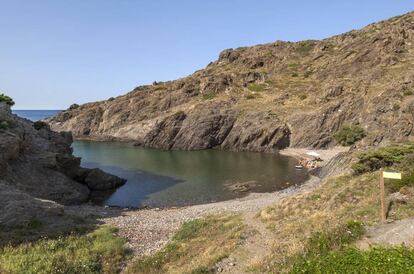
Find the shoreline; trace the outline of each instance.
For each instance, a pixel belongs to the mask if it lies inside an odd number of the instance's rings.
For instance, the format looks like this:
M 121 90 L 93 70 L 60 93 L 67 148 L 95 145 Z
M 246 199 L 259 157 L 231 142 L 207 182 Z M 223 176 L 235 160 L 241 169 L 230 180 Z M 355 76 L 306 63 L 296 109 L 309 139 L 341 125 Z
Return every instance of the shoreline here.
M 243 197 L 224 201 L 180 207 L 168 208 L 132 209 L 107 207 L 101 206 L 89 205 L 71 206 L 66 208 L 67 212 L 85 217 L 96 214 L 103 223 L 119 228 L 119 235 L 127 239 L 129 245 L 135 256 L 139 257 L 152 254 L 164 247 L 183 223 L 189 221 L 207 216 L 213 214 L 255 214 L 267 207 L 277 203 L 284 198 L 312 191 L 325 181 L 325 177 L 321 178 L 310 174 L 310 178 L 302 184 L 298 186 L 292 186 L 282 190 L 269 193 L 250 193 Z M 349 148 L 338 148 L 324 151 L 317 150 L 321 155 L 324 165 L 340 153 L 349 150 Z M 293 157 L 298 157 L 306 153 L 307 149 L 299 149 L 291 148 L 280 152 L 285 155 L 289 155 Z
M 174 208 L 129 209 L 113 208 L 106 208 L 102 206 L 88 205 L 70 206 L 65 209 L 68 213 L 84 217 L 95 215 L 99 216 L 99 220 L 106 224 L 119 228 L 119 235 L 127 239 L 129 245 L 135 256 L 139 257 L 152 254 L 164 247 L 183 223 L 210 215 L 217 214 L 236 214 L 247 213 L 254 214 L 258 212 L 262 209 L 272 205 L 287 197 L 301 193 L 311 191 L 322 183 L 323 179 L 311 175 L 311 178 L 301 185 L 270 193 L 251 193 L 244 197 L 219 202 L 203 204 Z

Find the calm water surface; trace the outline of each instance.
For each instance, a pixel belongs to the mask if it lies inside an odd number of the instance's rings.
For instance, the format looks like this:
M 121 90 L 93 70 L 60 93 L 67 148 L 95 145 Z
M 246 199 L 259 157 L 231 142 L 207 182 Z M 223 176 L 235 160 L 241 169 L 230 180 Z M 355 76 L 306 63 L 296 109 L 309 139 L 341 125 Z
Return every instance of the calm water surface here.
M 92 168 L 99 167 L 106 171 L 127 179 L 127 183 L 113 192 L 107 193 L 98 193 L 93 199 L 96 203 L 115 206 L 130 207 L 163 207 L 180 206 L 226 200 L 240 197 L 245 194 L 232 192 L 225 186 L 230 183 L 237 182 L 256 181 L 257 186 L 252 188 L 251 192 L 273 192 L 305 181 L 308 176 L 306 171 L 294 169 L 296 161 L 292 158 L 279 155 L 241 152 L 229 152 L 212 150 L 198 151 L 164 151 L 152 149 L 137 148 L 129 144 L 113 142 L 76 141 L 73 145 L 75 155 L 81 157 L 83 166 Z M 37 121 L 57 114 L 60 110 L 12 110 L 15 114 L 33 121 Z
M 73 145 L 75 155 L 81 157 L 83 166 L 92 168 L 97 167 L 127 179 L 127 183 L 112 193 L 97 197 L 95 201 L 106 205 L 136 207 L 148 206 L 153 207 L 163 207 L 180 206 L 218 201 L 236 198 L 246 194 L 232 192 L 225 186 L 229 183 L 236 182 L 256 181 L 258 185 L 251 190 L 255 192 L 271 192 L 285 188 L 294 184 L 299 184 L 306 180 L 308 175 L 305 171 L 295 169 L 296 160 L 281 155 L 238 152 L 229 152 L 213 150 L 197 151 L 165 151 L 135 147 L 130 144 L 111 142 L 76 141 Z

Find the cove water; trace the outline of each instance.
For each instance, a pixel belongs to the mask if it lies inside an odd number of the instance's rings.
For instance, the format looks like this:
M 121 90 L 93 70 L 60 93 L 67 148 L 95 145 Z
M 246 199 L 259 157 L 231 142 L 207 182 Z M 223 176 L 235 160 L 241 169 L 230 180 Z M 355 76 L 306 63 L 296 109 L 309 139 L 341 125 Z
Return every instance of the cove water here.
M 95 193 L 92 199 L 96 204 L 125 207 L 165 207 L 182 206 L 234 199 L 246 195 L 246 193 L 232 191 L 228 186 L 235 183 L 254 182 L 249 192 L 272 192 L 302 183 L 308 179 L 307 171 L 295 169 L 296 159 L 278 154 L 269 154 L 246 152 L 231 152 L 215 150 L 191 151 L 165 151 L 153 149 L 135 147 L 128 143 L 83 141 L 75 141 L 73 145 L 74 155 L 82 158 L 82 166 L 90 168 L 99 168 L 128 180 L 126 184 L 114 191 Z M 49 110 L 30 110 L 18 111 L 13 112 L 25 118 L 35 121 L 55 115 L 59 111 Z

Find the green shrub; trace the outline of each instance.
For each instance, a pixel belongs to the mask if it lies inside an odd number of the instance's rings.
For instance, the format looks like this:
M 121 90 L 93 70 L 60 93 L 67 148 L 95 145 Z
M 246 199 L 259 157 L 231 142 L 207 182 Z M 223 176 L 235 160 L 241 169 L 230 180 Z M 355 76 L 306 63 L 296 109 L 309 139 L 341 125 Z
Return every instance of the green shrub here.
M 164 85 L 156 85 L 154 89 L 154 91 L 158 91 L 165 90 L 168 88 Z
M 293 265 L 291 272 L 294 273 L 321 273 L 319 272 L 307 272 L 309 266 L 307 262 L 313 262 L 322 257 L 326 257 L 333 252 L 341 252 L 349 248 L 352 243 L 361 238 L 365 231 L 363 224 L 359 221 L 351 220 L 339 226 L 335 229 L 327 232 L 321 232 L 312 234 L 305 245 L 305 252 L 287 260 L 284 264 L 279 267 L 283 268 Z
M 353 125 L 346 125 L 339 129 L 334 135 L 335 140 L 340 144 L 344 146 L 347 146 L 352 145 L 358 141 L 365 137 L 365 133 L 363 129 L 361 127 Z
M 315 256 L 319 255 L 324 254 L 333 250 L 340 250 L 347 246 L 351 243 L 357 240 L 362 236 L 365 231 L 363 224 L 361 222 L 350 220 L 345 224 L 341 226 L 330 232 L 323 232 L 314 234 L 310 237 L 306 246 L 305 256 Z
M 290 273 L 402 273 L 414 273 L 414 251 L 403 246 L 401 247 L 394 247 L 390 248 L 382 247 L 373 248 L 366 251 L 362 251 L 352 248 L 348 248 L 342 251 L 338 251 L 330 252 L 325 255 L 305 259 L 298 262 L 294 265 Z
M 414 95 L 414 91 L 411 89 L 407 87 L 404 87 L 402 90 L 404 96 L 407 96 Z
M 52 240 L 50 239 L 43 239 L 34 243 L 22 244 L 16 247 L 8 246 L 0 250 L 0 272 L 11 273 L 65 273 L 69 274 L 82 273 L 118 273 L 127 254 L 124 240 L 114 235 L 115 229 L 108 227 L 101 227 L 92 233 L 82 236 L 77 236 L 73 235 Z M 35 221 L 33 226 L 38 227 L 39 223 Z
M 245 97 L 247 100 L 251 100 L 256 98 L 257 97 L 253 94 L 249 93 L 250 94 L 245 95 Z
M 28 228 L 32 229 L 37 230 L 41 228 L 42 228 L 43 224 L 42 221 L 41 221 L 37 219 L 33 219 L 27 224 Z
M 293 69 L 297 69 L 300 65 L 297 63 L 290 63 L 289 65 L 288 63 L 288 68 Z
M 12 106 L 15 104 L 15 103 L 12 98 L 2 93 L 1 95 L 0 93 L 0 102 L 5 102 L 7 105 Z
M 394 145 L 366 151 L 358 153 L 357 152 L 358 162 L 352 165 L 353 170 L 357 173 L 362 173 L 370 171 L 374 171 L 379 169 L 383 167 L 391 166 L 394 164 L 401 163 L 406 157 L 414 152 L 414 143 L 408 143 L 406 144 Z
M 36 121 L 38 122 L 34 122 L 33 127 L 37 130 L 44 129 L 42 128 L 47 128 L 48 126 L 49 125 L 42 121 Z
M 355 173 L 360 174 L 370 171 L 370 169 L 367 165 L 363 163 L 357 162 L 358 163 L 353 163 L 351 166 L 351 167 L 354 171 Z
M 250 83 L 247 87 L 250 91 L 255 92 L 260 92 L 264 91 L 267 86 L 265 83 Z
M 10 127 L 10 126 L 9 122 L 5 121 L 0 121 L 0 129 L 4 129 L 2 130 L 9 129 Z
M 210 100 L 215 98 L 216 96 L 216 94 L 214 93 L 206 93 L 204 94 L 203 95 L 203 99 L 206 100 Z

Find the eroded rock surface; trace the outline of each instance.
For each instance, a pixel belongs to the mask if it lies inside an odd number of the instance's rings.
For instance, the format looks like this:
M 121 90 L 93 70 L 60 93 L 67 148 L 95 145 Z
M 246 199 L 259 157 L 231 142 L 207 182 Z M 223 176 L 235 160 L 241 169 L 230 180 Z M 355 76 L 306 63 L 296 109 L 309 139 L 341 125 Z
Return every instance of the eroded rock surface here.
M 78 138 L 131 140 L 143 146 L 166 149 L 203 149 L 212 147 L 238 151 L 242 150 L 270 152 L 287 147 L 302 147 L 325 148 L 336 145 L 333 135 L 342 125 L 357 124 L 364 128 L 368 135 L 359 145 L 378 145 L 392 141 L 402 141 L 414 137 L 414 12 L 320 41 L 282 42 L 225 50 L 220 54 L 218 60 L 189 76 L 171 82 L 156 82 L 152 85 L 140 86 L 125 95 L 105 101 L 72 106 L 47 122 L 57 131 L 71 131 Z
M 126 181 L 97 169 L 92 170 L 80 167 L 80 158 L 73 157 L 71 148 L 72 138 L 71 134 L 64 132 L 59 133 L 53 132 L 46 126 L 36 130 L 32 122 L 18 117 L 12 114 L 8 105 L 0 102 L 0 121 L 6 121 L 8 126 L 0 130 L 0 227 L 18 226 L 23 227 L 34 221 L 40 223 L 51 223 L 53 219 L 60 220 L 71 220 L 66 216 L 59 218 L 64 215 L 64 205 L 76 205 L 88 201 L 91 191 L 98 189 L 114 189 Z

